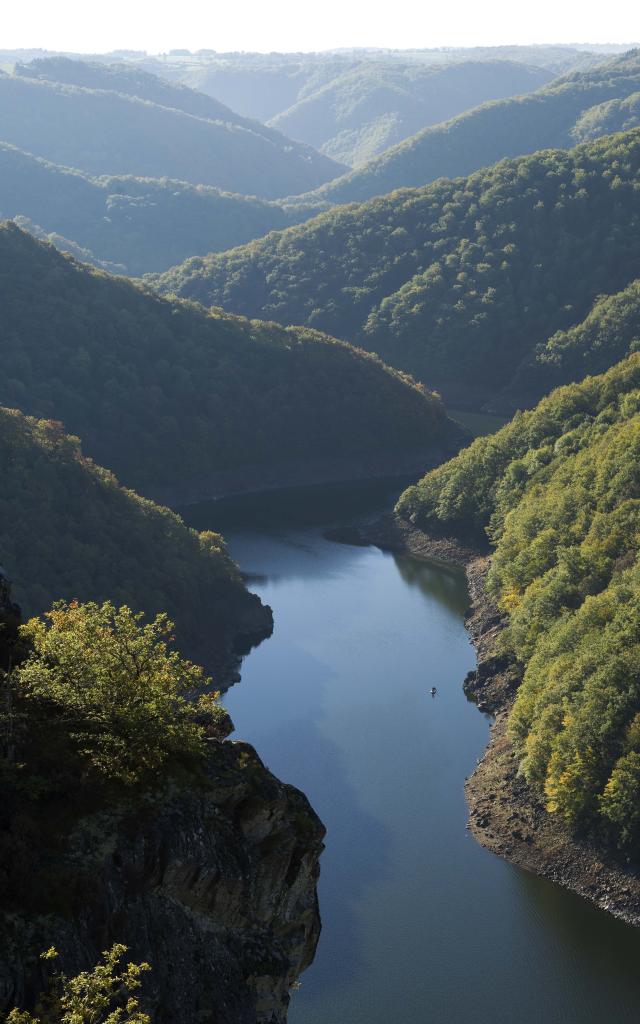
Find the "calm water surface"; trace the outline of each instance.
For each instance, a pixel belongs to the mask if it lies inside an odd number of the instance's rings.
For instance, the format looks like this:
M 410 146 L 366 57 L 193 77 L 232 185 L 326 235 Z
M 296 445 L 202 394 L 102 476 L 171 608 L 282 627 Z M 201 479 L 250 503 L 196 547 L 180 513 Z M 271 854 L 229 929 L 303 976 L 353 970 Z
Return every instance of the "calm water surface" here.
M 475 660 L 462 623 L 467 597 L 463 576 L 449 569 L 324 540 L 320 525 L 269 526 L 269 515 L 261 515 L 262 527 L 221 524 L 219 506 L 201 507 L 186 514 L 195 526 L 224 527 L 233 556 L 252 577 L 251 587 L 274 609 L 275 634 L 244 661 L 242 681 L 225 695 L 239 737 L 253 742 L 271 771 L 304 790 L 329 830 L 319 890 L 323 929 L 317 956 L 291 1001 L 290 1024 L 554 1024 L 558 1022 L 638 1022 L 640 1018 L 640 933 L 614 920 L 583 901 L 504 863 L 478 846 L 467 833 L 463 783 L 487 743 L 488 721 L 465 698 L 460 684 Z

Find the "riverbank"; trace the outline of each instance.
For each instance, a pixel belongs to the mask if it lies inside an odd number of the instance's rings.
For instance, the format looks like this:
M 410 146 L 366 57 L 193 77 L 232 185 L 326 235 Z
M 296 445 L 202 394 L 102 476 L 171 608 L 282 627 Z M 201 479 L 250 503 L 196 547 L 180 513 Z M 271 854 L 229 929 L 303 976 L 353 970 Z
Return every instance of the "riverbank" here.
M 296 489 L 314 488 L 344 484 L 369 483 L 393 478 L 414 479 L 456 455 L 463 446 L 469 443 L 472 435 L 464 426 L 452 423 L 448 438 L 436 440 L 428 449 L 399 452 L 395 450 L 375 451 L 356 457 L 314 458 L 312 454 L 306 459 L 291 460 L 267 465 L 261 464 L 241 466 L 181 482 L 178 486 L 162 484 L 144 487 L 144 496 L 173 509 L 234 498 L 246 498 Z
M 489 743 L 474 772 L 465 782 L 465 793 L 469 809 L 469 831 L 482 846 L 517 866 L 549 880 L 585 898 L 627 923 L 640 926 L 640 872 L 617 861 L 612 852 L 589 840 L 576 837 L 562 821 L 548 813 L 517 770 L 516 755 L 507 734 L 507 721 L 520 680 L 519 667 L 496 653 L 496 641 L 506 621 L 487 594 L 485 584 L 490 562 L 488 550 L 454 537 L 428 535 L 409 524 L 390 515 L 331 533 L 332 539 L 358 544 L 372 544 L 394 553 L 408 553 L 415 557 L 460 566 L 466 573 L 471 603 L 466 618 L 466 626 L 477 654 L 477 668 L 465 678 L 464 689 L 480 710 L 493 716 Z

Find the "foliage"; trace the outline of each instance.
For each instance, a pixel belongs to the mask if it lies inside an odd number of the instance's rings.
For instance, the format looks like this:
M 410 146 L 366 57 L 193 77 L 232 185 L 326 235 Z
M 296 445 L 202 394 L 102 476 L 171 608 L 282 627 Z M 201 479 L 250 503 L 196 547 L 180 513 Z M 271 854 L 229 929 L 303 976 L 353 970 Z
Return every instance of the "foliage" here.
M 552 147 L 567 147 L 583 137 L 585 113 L 593 134 L 586 133 L 588 138 L 622 128 L 625 118 L 613 113 L 611 121 L 600 112 L 590 119 L 588 113 L 590 109 L 613 100 L 623 101 L 638 91 L 640 84 L 640 51 L 634 50 L 584 70 L 572 71 L 542 88 L 522 96 L 485 103 L 444 123 L 428 127 L 383 153 L 363 166 L 334 179 L 316 190 L 313 196 L 328 203 L 361 202 L 398 188 L 421 186 L 442 177 L 466 175 L 508 157 L 513 157 Z
M 355 341 L 453 397 L 478 401 L 508 386 L 518 368 L 547 337 L 584 319 L 598 296 L 619 290 L 640 275 L 640 240 L 638 202 L 640 187 L 640 129 L 577 147 L 569 152 L 551 151 L 507 161 L 463 179 L 441 180 L 419 190 L 399 191 L 361 205 L 341 208 L 227 253 L 193 259 L 152 281 L 158 288 L 236 312 L 318 327 Z
M 603 375 L 555 391 L 534 410 L 520 415 L 492 437 L 478 439 L 464 453 L 428 475 L 399 499 L 398 513 L 428 528 L 432 523 L 477 531 L 485 527 L 495 548 L 488 587 L 509 619 L 501 643 L 523 665 L 523 678 L 508 725 L 525 777 L 545 798 L 548 809 L 577 825 L 610 835 L 627 851 L 640 854 L 640 814 L 638 810 L 640 739 L 640 563 L 637 558 L 640 533 L 640 355 L 633 355 Z
M 16 74 L 0 76 L 0 114 L 2 141 L 56 163 L 92 174 L 129 175 L 159 178 L 166 177 L 272 199 L 309 190 L 336 176 L 343 166 L 302 144 L 294 142 L 274 130 L 239 117 L 212 99 L 140 72 L 61 59 L 36 62 L 36 66 L 18 66 Z
M 289 136 L 304 141 L 337 160 L 352 167 L 360 165 L 429 125 L 447 120 L 480 103 L 530 91 L 548 82 L 552 76 L 549 72 L 523 63 L 505 60 L 463 60 L 441 64 L 401 60 L 373 60 L 364 58 L 336 66 L 334 76 L 305 83 L 294 103 L 271 118 L 270 124 Z
M 635 92 L 622 99 L 613 99 L 590 108 L 581 115 L 571 132 L 572 137 L 577 142 L 587 141 L 608 134 L 621 131 L 627 131 L 636 127 L 640 126 L 640 92 Z
M 635 355 L 613 367 L 604 375 L 557 389 L 530 411 L 518 412 L 511 421 L 494 434 L 478 438 L 455 458 L 430 472 L 416 485 L 407 489 L 401 497 L 397 507 L 403 517 L 410 518 L 425 529 L 441 524 L 453 530 L 481 535 L 487 528 L 496 539 L 506 514 L 540 471 L 550 463 L 555 452 L 570 452 L 593 423 L 607 424 L 618 409 L 634 410 L 635 392 L 640 386 L 640 356 Z
M 37 799 L 107 782 L 122 787 L 147 782 L 179 764 L 193 767 L 206 753 L 205 737 L 226 737 L 229 720 L 202 669 L 171 649 L 173 624 L 163 614 L 148 622 L 125 606 L 117 608 L 111 603 L 56 602 L 44 619 L 34 618 L 20 628 L 21 655 L 3 676 L 4 699 L 0 711 L 2 743 L 0 762 L 9 806 L 13 789 L 23 799 Z
M 3 479 L 0 538 L 3 566 L 12 578 L 25 614 L 40 614 L 58 598 L 102 601 L 108 598 L 119 604 L 127 603 L 153 616 L 166 609 L 177 622 L 179 643 L 217 669 L 237 631 L 239 619 L 258 600 L 247 593 L 219 535 L 189 530 L 177 515 L 121 487 L 113 475 L 83 456 L 78 439 L 65 434 L 59 423 L 29 419 L 14 411 L 0 409 L 0 469 Z
M 0 337 L 4 373 L 0 401 L 34 415 L 61 420 L 83 439 L 86 452 L 115 471 L 125 483 L 151 494 L 183 497 L 190 488 L 213 494 L 237 489 L 249 471 L 255 487 L 256 474 L 281 465 L 280 478 L 287 480 L 287 465 L 411 450 L 427 450 L 451 430 L 439 400 L 402 375 L 385 367 L 379 360 L 314 331 L 243 321 L 218 311 L 209 313 L 194 305 L 163 300 L 128 281 L 81 266 L 9 225 L 0 229 L 0 292 L 4 309 Z
M 103 953 L 102 961 L 90 971 L 83 972 L 71 978 L 59 973 L 54 979 L 49 990 L 41 997 L 33 1015 L 26 1011 L 12 1010 L 6 1019 L 6 1024 L 150 1024 L 151 1017 L 141 1011 L 138 997 L 134 994 L 141 986 L 141 975 L 150 969 L 149 964 L 120 963 L 127 950 L 126 946 L 116 944 Z M 52 948 L 40 957 L 46 961 L 55 960 L 58 955 L 56 949 Z
M 561 383 L 582 379 L 586 374 L 602 373 L 622 358 L 640 347 L 640 281 L 635 280 L 626 288 L 615 294 L 598 298 L 584 321 L 566 330 L 557 332 L 545 342 L 537 346 L 529 358 L 520 366 L 510 387 L 513 394 L 542 395 Z
M 428 48 L 406 51 L 359 49 L 313 53 L 222 53 L 211 50 L 153 56 L 131 55 L 128 59 L 134 66 L 148 70 L 173 82 L 178 81 L 219 99 L 234 110 L 264 122 L 269 121 L 348 73 L 380 69 L 395 65 L 404 68 L 410 62 L 416 70 L 449 68 L 454 63 L 468 64 L 470 60 L 485 63 L 503 62 L 522 65 L 528 69 L 541 69 L 551 76 L 574 69 L 591 67 L 611 59 L 608 54 L 623 52 L 624 48 L 619 46 L 602 47 L 599 54 L 563 45 L 474 47 L 472 51 L 467 48 Z M 7 62 L 25 59 L 20 52 L 3 51 Z
M 15 671 L 16 697 L 28 708 L 32 700 L 50 709 L 52 716 L 63 721 L 70 747 L 91 772 L 130 786 L 158 772 L 168 760 L 190 760 L 202 754 L 204 729 L 199 719 L 207 710 L 212 730 L 225 714 L 219 706 L 207 699 L 195 703 L 187 697 L 211 685 L 201 669 L 168 648 L 173 638 L 173 625 L 164 614 L 145 624 L 142 613 L 133 613 L 126 605 L 117 609 L 109 601 L 101 605 L 57 602 L 45 619 L 33 618 L 21 628 L 22 639 L 31 653 Z
M 247 242 L 272 230 L 304 219 L 304 210 L 293 212 L 274 202 L 234 194 L 211 187 L 164 179 L 137 178 L 129 176 L 93 178 L 26 153 L 8 144 L 0 143 L 0 217 L 18 219 L 33 233 L 54 243 L 59 248 L 107 270 L 134 275 L 163 270 L 193 255 L 226 249 Z

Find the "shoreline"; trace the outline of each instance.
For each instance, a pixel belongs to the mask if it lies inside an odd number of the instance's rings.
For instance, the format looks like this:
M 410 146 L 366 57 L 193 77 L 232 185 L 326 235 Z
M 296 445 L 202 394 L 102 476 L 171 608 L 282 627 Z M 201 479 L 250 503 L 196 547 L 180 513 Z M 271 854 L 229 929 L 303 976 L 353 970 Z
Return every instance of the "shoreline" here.
M 460 424 L 454 424 L 459 429 L 452 430 L 449 438 L 435 440 L 431 447 L 402 453 L 392 450 L 345 458 L 302 459 L 265 466 L 248 465 L 236 470 L 219 471 L 206 477 L 184 481 L 176 487 L 164 484 L 146 486 L 132 485 L 137 492 L 158 504 L 176 510 L 207 503 L 252 497 L 287 491 L 379 482 L 389 480 L 415 479 L 456 455 L 462 446 L 468 442 L 471 436 Z
M 486 593 L 485 583 L 490 561 L 489 551 L 450 536 L 430 536 L 391 515 L 326 534 L 333 540 L 362 545 L 372 544 L 390 552 L 410 554 L 417 558 L 455 566 L 465 570 L 471 603 L 464 622 L 477 655 L 477 667 L 464 679 L 463 690 L 481 712 L 493 715 L 487 747 L 472 774 L 465 781 L 465 794 L 469 810 L 468 829 L 480 845 L 518 867 L 550 881 L 586 899 L 630 925 L 640 926 L 640 870 L 617 861 L 610 851 L 591 840 L 574 835 L 563 821 L 548 813 L 517 770 L 516 756 L 507 734 L 507 722 L 520 680 L 518 667 L 505 658 L 495 654 L 496 641 L 506 621 Z

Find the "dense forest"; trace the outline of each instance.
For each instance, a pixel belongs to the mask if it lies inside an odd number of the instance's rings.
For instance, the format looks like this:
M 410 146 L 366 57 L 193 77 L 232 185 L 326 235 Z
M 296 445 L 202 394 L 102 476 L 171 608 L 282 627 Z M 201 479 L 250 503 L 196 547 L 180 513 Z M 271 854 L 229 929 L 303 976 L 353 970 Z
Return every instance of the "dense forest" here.
M 285 478 L 294 462 L 331 475 L 331 461 L 342 460 L 354 470 L 360 460 L 400 459 L 407 450 L 425 455 L 451 440 L 455 431 L 437 398 L 370 355 L 309 329 L 285 330 L 276 325 L 245 321 L 218 311 L 209 313 L 194 304 L 166 301 L 129 281 L 83 266 L 9 224 L 0 229 L 0 293 L 4 310 L 0 339 L 4 371 L 0 401 L 34 415 L 62 420 L 70 431 L 80 436 L 88 454 L 117 473 L 122 481 L 152 496 L 170 494 L 176 502 L 192 486 L 208 487 L 211 494 L 258 486 L 264 475 L 281 467 Z
M 529 358 L 522 363 L 509 387 L 508 401 L 517 404 L 520 396 L 526 402 L 531 395 L 541 397 L 559 385 L 580 380 L 587 375 L 603 372 L 630 353 L 640 348 L 640 281 L 635 280 L 628 287 L 617 293 L 600 297 L 582 322 L 566 330 L 558 331 L 535 349 Z
M 302 196 L 305 203 L 314 198 L 327 204 L 360 202 L 398 188 L 420 186 L 443 176 L 454 177 L 467 174 L 505 158 L 527 154 L 546 148 L 566 147 L 581 139 L 580 128 L 587 120 L 595 136 L 599 123 L 601 135 L 612 130 L 596 109 L 613 100 L 625 100 L 640 89 L 640 52 L 632 51 L 585 71 L 574 71 L 527 95 L 483 104 L 443 124 L 429 127 L 385 152 L 375 159 L 316 190 L 313 197 Z M 613 115 L 616 128 L 621 127 L 624 117 Z
M 579 146 L 569 151 L 547 151 L 502 163 L 464 179 L 442 180 L 417 190 L 401 190 L 357 206 L 342 207 L 228 253 L 190 260 L 152 282 L 163 291 L 217 305 L 237 313 L 318 327 L 377 352 L 390 363 L 441 389 L 447 399 L 479 405 L 507 387 L 522 361 L 554 332 L 576 325 L 587 315 L 598 296 L 620 290 L 640 274 L 640 244 L 638 196 L 640 188 L 640 129 Z
M 539 70 L 551 77 L 581 68 L 587 68 L 603 62 L 625 48 L 613 45 L 593 48 L 556 45 L 515 46 L 420 48 L 405 50 L 359 48 L 315 53 L 224 53 L 208 50 L 148 56 L 144 54 L 129 54 L 126 59 L 134 65 L 175 82 L 180 82 L 216 98 L 243 115 L 265 122 L 276 119 L 305 99 L 314 95 L 346 75 L 362 72 L 367 75 L 376 69 L 390 66 L 415 67 L 420 78 L 420 69 L 443 69 L 455 64 L 505 62 Z M 35 50 L 24 54 L 0 51 L 0 60 L 12 62 L 42 57 Z
M 304 145 L 292 141 L 256 122 L 248 122 L 229 111 L 220 113 L 220 105 L 209 97 L 192 94 L 186 87 L 174 86 L 141 72 L 117 67 L 110 69 L 62 59 L 17 67 L 13 74 L 0 73 L 0 117 L 2 141 L 53 162 L 91 174 L 130 175 L 160 178 L 167 177 L 271 199 L 312 189 L 340 173 L 342 166 Z M 51 80 L 37 76 L 45 74 L 57 76 Z
M 572 138 L 577 142 L 587 141 L 611 133 L 628 130 L 640 126 L 640 92 L 635 92 L 623 99 L 613 99 L 590 108 L 579 118 L 571 132 Z
M 212 187 L 165 179 L 101 176 L 96 178 L 52 163 L 0 142 L 0 219 L 19 219 L 33 233 L 54 243 L 59 248 L 105 269 L 135 275 L 165 270 L 191 256 L 231 248 L 303 219 L 299 210 L 290 210 L 276 202 L 224 192 Z
M 245 590 L 238 571 L 228 555 L 221 536 L 189 530 L 177 515 L 121 487 L 112 473 L 83 456 L 78 438 L 66 435 L 59 421 L 30 419 L 15 410 L 0 409 L 0 464 L 3 482 L 1 504 L 1 541 L 3 569 L 14 582 L 14 593 L 26 616 L 43 613 L 56 599 L 109 601 L 145 611 L 150 617 L 166 611 L 175 620 L 178 640 L 192 656 L 197 656 L 216 669 L 224 662 L 237 637 L 247 630 L 244 620 L 253 618 L 257 629 L 269 630 L 269 616 L 261 612 L 258 599 Z
M 467 534 L 486 530 L 495 549 L 488 588 L 510 620 L 502 640 L 504 647 L 523 667 L 523 678 L 510 719 L 510 732 L 527 780 L 545 799 L 548 809 L 575 824 L 614 839 L 625 851 L 640 851 L 640 571 L 636 541 L 640 527 L 640 355 L 634 354 L 602 375 L 556 390 L 533 410 L 519 415 L 495 435 L 477 440 L 454 460 L 440 467 L 402 495 L 397 507 L 398 514 L 427 529 L 434 524 Z
M 235 728 L 217 693 L 237 680 L 241 657 L 274 628 L 274 614 L 245 583 L 262 580 L 283 633 L 259 671 L 264 685 L 239 694 L 238 727 L 303 779 L 327 818 L 335 891 L 327 902 L 325 964 L 346 963 L 335 990 L 356 1011 L 376 969 L 377 945 L 359 973 L 357 941 L 370 922 L 352 910 L 365 882 L 384 927 L 375 929 L 385 959 L 385 895 L 400 893 L 401 910 L 388 925 L 399 965 L 426 917 L 415 895 L 433 908 L 461 881 L 454 867 L 465 823 L 448 797 L 467 769 L 442 763 L 443 723 L 459 740 L 450 687 L 472 663 L 463 628 L 464 580 L 408 554 L 359 558 L 331 541 L 403 538 L 402 551 L 454 550 L 453 538 L 487 556 L 468 573 L 476 614 L 467 626 L 480 655 L 473 681 L 485 712 L 502 670 L 509 686 L 487 756 L 468 784 L 470 827 L 500 854 L 565 884 L 627 920 L 640 918 L 640 395 L 640 51 L 605 45 L 337 50 L 321 53 L 119 52 L 92 56 L 0 49 L 0 473 L 0 1024 L 149 1024 L 286 1019 L 290 992 L 315 953 L 320 927 L 316 885 L 324 828 L 301 793 L 271 776 L 247 742 L 222 743 Z M 387 655 L 403 684 L 398 693 L 411 727 L 397 781 L 385 774 L 384 800 L 370 813 L 379 736 L 367 724 L 388 681 Z M 409 771 L 435 828 L 414 836 L 415 793 L 398 816 L 394 797 Z M 333 519 L 335 490 L 352 525 L 324 533 L 297 527 L 299 508 Z M 561 907 L 553 926 L 579 964 L 593 961 L 593 949 L 573 942 L 577 918 Z M 444 1014 L 465 1018 L 448 972 L 428 989 Z M 549 949 L 516 906 L 523 947 L 545 971 Z M 421 843 L 435 863 L 453 864 L 429 888 L 412 866 Z M 382 519 L 376 501 L 391 479 L 416 480 Z M 349 712 L 366 730 L 352 764 L 342 741 Z M 228 522 L 236 566 L 220 533 L 189 528 L 174 507 L 194 523 Z M 362 668 L 362 690 L 341 686 L 352 656 Z M 604 981 L 628 995 L 614 950 Z M 506 425 L 473 441 L 462 422 Z M 336 1001 L 320 971 L 318 988 L 302 997 Z M 319 734 L 313 702 L 319 699 L 333 720 Z M 557 995 L 572 1007 L 577 987 L 561 977 Z M 409 1017 L 430 1003 L 409 986 Z M 500 1015 L 506 987 L 488 983 Z M 387 857 L 398 827 L 409 840 Z M 505 924 L 501 900 L 491 929 Z
M 491 62 L 470 61 L 453 63 L 442 66 L 414 62 L 403 64 L 399 62 L 364 61 L 316 88 L 304 88 L 296 102 L 268 122 L 289 137 L 305 142 L 338 161 L 353 167 L 366 163 L 388 148 L 429 126 L 449 119 L 481 103 L 531 91 L 549 82 L 552 76 L 545 70 L 514 62 L 496 60 Z

